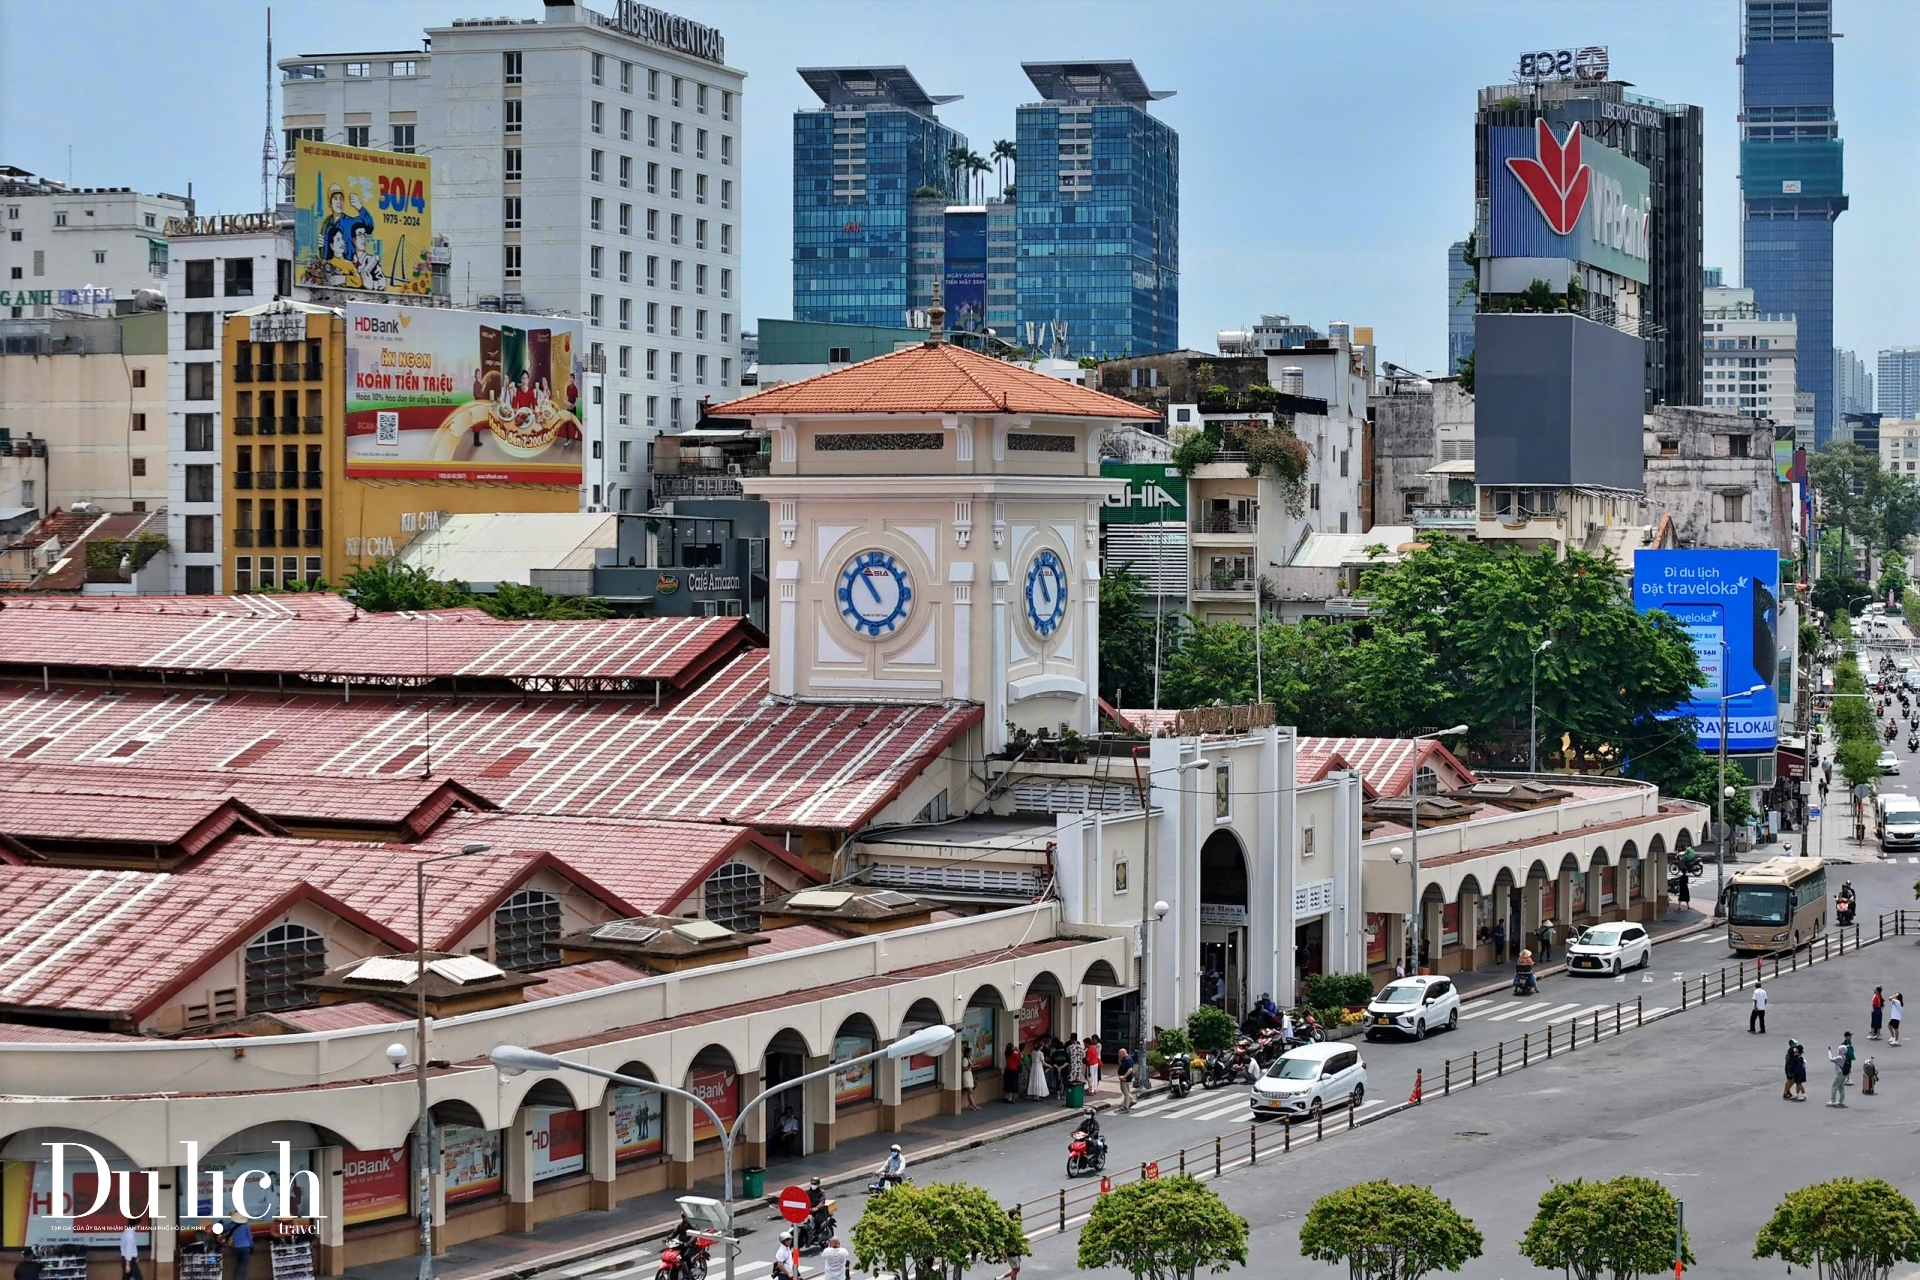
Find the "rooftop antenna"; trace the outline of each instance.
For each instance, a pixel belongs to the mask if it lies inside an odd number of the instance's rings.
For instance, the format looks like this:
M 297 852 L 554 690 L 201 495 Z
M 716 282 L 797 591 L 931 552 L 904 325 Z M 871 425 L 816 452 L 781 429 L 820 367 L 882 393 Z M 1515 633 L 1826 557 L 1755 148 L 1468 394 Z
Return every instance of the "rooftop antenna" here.
M 280 163 L 275 136 L 273 114 L 273 65 L 271 23 L 271 7 L 267 11 L 267 30 L 264 84 L 265 92 L 265 119 L 260 181 L 263 213 L 272 213 L 274 206 L 272 195 L 273 180 Z

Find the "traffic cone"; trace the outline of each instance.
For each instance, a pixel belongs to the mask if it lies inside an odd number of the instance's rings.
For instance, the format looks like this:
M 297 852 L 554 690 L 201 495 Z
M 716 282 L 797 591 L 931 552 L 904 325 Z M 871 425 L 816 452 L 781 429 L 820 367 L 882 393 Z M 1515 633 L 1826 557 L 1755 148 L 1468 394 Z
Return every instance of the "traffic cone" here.
M 1419 1105 L 1422 1101 L 1422 1070 L 1417 1068 L 1415 1084 L 1408 1100 L 1409 1105 Z

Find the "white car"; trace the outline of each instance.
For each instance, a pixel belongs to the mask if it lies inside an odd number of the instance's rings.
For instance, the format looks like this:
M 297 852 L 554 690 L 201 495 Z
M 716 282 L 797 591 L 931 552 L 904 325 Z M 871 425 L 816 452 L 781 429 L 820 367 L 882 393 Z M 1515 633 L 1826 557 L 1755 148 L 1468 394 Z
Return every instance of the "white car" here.
M 1902 772 L 1899 758 L 1892 749 L 1884 749 L 1879 752 L 1878 759 L 1878 766 L 1882 775 L 1897 776 Z
M 1372 1040 L 1383 1034 L 1398 1034 L 1422 1040 L 1430 1030 L 1453 1030 L 1458 1026 L 1460 1002 L 1458 990 L 1449 978 L 1434 976 L 1416 976 L 1395 980 L 1377 993 L 1367 1007 L 1365 1016 L 1366 1038 Z
M 1644 967 L 1650 963 L 1652 941 L 1643 926 L 1628 921 L 1590 926 L 1567 950 L 1567 973 L 1601 973 L 1617 975 L 1627 968 Z
M 1345 1103 L 1358 1110 L 1363 1102 L 1367 1080 L 1366 1067 L 1356 1047 L 1338 1042 L 1307 1044 L 1283 1054 L 1254 1084 L 1251 1096 L 1252 1118 L 1317 1118 L 1326 1107 Z

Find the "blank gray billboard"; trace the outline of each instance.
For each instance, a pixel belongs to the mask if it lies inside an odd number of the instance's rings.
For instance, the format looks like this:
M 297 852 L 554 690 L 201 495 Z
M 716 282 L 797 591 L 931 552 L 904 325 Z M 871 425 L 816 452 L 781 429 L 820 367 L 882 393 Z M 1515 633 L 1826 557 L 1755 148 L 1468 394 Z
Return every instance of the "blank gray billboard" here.
M 1554 486 L 1589 485 L 1638 491 L 1643 489 L 1643 341 L 1618 329 L 1569 314 L 1482 314 L 1475 320 L 1475 478 L 1478 485 Z

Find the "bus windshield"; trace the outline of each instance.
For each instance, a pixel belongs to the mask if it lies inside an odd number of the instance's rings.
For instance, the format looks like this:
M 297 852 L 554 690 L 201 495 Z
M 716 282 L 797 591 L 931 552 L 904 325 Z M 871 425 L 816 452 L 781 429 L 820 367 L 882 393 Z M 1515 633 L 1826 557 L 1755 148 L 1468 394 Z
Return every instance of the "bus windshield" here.
M 1765 925 L 1783 925 L 1787 923 L 1791 907 L 1792 892 L 1788 887 L 1779 885 L 1751 885 L 1735 884 L 1732 888 L 1727 917 L 1730 924 Z

